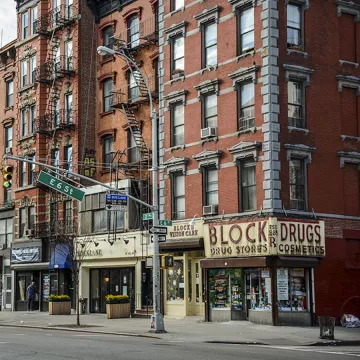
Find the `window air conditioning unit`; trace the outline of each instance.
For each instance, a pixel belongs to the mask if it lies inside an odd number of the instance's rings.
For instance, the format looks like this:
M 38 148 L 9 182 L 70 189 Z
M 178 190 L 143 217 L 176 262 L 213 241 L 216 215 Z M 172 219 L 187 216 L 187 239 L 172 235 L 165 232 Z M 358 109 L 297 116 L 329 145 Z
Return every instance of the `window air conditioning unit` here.
M 209 127 L 201 129 L 201 139 L 215 136 L 217 136 L 217 128 L 213 127 Z
M 6 249 L 5 248 L 5 244 L 0 244 L 0 250 Z
M 6 147 L 6 152 L 5 150 L 6 154 L 8 154 L 12 153 L 12 147 Z
M 35 230 L 33 229 L 27 229 L 26 232 L 26 236 L 30 238 L 30 237 L 34 237 L 35 235 Z
M 218 205 L 206 205 L 208 206 L 203 206 L 203 215 L 217 215 L 218 213 Z

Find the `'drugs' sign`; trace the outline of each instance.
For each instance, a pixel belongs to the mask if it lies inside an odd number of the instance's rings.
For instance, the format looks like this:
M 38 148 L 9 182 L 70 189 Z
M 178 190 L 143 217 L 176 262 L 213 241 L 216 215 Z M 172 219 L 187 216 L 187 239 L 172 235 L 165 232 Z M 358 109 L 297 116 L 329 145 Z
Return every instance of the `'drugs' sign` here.
M 236 257 L 278 255 L 303 256 L 312 256 L 321 257 L 325 256 L 325 230 L 323 221 L 300 222 L 294 221 L 281 221 L 276 218 L 269 218 L 263 220 L 222 225 L 206 225 L 204 237 L 206 257 Z

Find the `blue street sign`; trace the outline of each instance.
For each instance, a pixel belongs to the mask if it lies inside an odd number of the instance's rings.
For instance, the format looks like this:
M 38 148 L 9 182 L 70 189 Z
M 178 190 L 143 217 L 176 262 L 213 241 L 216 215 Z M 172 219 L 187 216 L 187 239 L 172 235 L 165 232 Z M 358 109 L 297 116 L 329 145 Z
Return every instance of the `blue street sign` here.
M 113 194 L 106 194 L 106 201 L 111 201 L 109 202 L 115 201 L 115 202 L 119 201 L 121 202 L 126 201 L 128 200 L 128 196 L 127 195 Z

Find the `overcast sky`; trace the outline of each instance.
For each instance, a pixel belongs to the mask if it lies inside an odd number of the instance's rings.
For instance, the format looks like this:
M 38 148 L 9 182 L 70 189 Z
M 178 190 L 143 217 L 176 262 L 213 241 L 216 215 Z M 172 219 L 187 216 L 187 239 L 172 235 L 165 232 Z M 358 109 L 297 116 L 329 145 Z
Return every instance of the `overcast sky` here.
M 13 0 L 0 0 L 0 35 L 2 30 L 3 35 L 2 36 L 2 46 L 10 42 L 16 38 L 16 2 Z

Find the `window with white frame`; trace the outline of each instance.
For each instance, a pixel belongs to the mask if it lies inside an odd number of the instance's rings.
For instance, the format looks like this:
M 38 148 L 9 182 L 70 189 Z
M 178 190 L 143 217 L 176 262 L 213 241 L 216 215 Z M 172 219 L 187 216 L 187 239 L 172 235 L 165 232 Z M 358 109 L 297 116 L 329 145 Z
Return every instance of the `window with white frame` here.
M 26 162 L 20 162 L 19 165 L 20 170 L 19 173 L 19 186 L 22 187 L 26 186 L 26 182 L 27 164 Z
M 140 45 L 140 25 L 139 18 L 137 15 L 132 17 L 128 20 L 128 38 L 130 46 L 130 48 L 134 48 Z
M 103 111 L 106 112 L 107 112 L 112 110 L 113 100 L 113 93 L 114 85 L 112 77 L 103 81 Z
M 72 172 L 73 168 L 72 167 L 73 161 L 72 156 L 73 150 L 72 145 L 68 145 L 64 147 L 64 169 L 66 169 L 68 171 Z
M 113 160 L 114 146 L 114 140 L 112 135 L 107 135 L 102 138 L 103 158 L 103 168 L 105 169 L 109 169 L 111 164 Z
M 28 163 L 28 185 L 33 185 L 35 180 L 35 164 L 31 163 Z M 28 157 L 29 159 L 30 160 L 35 161 L 35 155 L 33 155 Z
M 137 71 L 130 71 L 129 74 L 129 100 L 134 101 L 138 100 L 140 96 L 140 89 L 138 85 L 138 80 L 136 79 L 140 79 L 141 76 L 139 72 Z
M 36 5 L 31 11 L 31 20 L 32 24 L 31 29 L 31 33 L 32 35 L 36 34 L 38 19 L 38 9 Z
M 172 106 L 171 107 L 170 112 L 171 116 L 172 130 L 172 146 L 179 146 L 184 145 L 184 105 L 182 104 L 176 104 Z
M 301 128 L 305 127 L 304 111 L 303 107 L 304 101 L 304 87 L 303 82 L 299 81 L 289 80 L 288 83 L 288 125 L 292 127 Z
M 173 38 L 171 45 L 172 47 L 172 52 L 171 71 L 173 75 L 184 71 L 184 58 L 185 54 L 184 47 L 184 36 L 179 36 L 181 37 L 177 37 Z
M 60 150 L 56 148 L 52 150 L 52 166 L 59 167 L 60 167 Z
M 68 71 L 72 71 L 73 69 L 73 42 L 74 41 L 70 40 L 66 42 L 65 41 L 65 46 L 66 64 L 66 70 Z
M 31 133 L 35 133 L 36 131 L 36 105 L 32 105 L 30 108 L 30 121 Z
M 21 87 L 25 87 L 28 83 L 27 75 L 28 71 L 28 64 L 26 60 L 25 60 L 21 62 Z
M 22 40 L 26 39 L 28 36 L 28 28 L 29 24 L 28 20 L 28 11 L 27 11 L 22 14 Z
M 128 133 L 128 163 L 137 162 L 141 159 L 141 156 L 140 151 L 135 139 L 135 134 L 132 132 L 134 131 L 129 130 Z
M 255 126 L 255 87 L 253 81 L 248 83 L 243 83 L 239 85 L 238 91 L 239 115 L 238 130 L 241 131 L 256 127 Z
M 289 48 L 301 48 L 303 43 L 302 34 L 302 5 L 294 3 L 289 3 L 287 6 L 287 43 Z
M 252 159 L 246 159 L 239 162 L 239 167 L 240 175 L 239 173 L 240 183 L 240 210 L 243 211 L 256 210 L 256 162 Z
M 255 8 L 252 7 L 241 10 L 238 15 L 239 26 L 238 27 L 240 32 L 239 37 L 239 42 L 238 47 L 239 51 L 239 55 L 250 51 L 254 49 L 254 9 Z
M 185 176 L 181 173 L 176 173 L 172 174 L 172 219 L 177 220 L 184 219 L 185 217 Z
M 58 99 L 54 99 L 53 102 L 53 115 L 52 113 L 53 121 L 53 127 L 55 128 L 59 126 L 60 124 L 60 100 Z
M 28 130 L 27 117 L 27 113 L 26 109 L 21 109 L 20 113 L 21 131 L 21 136 L 24 136 L 28 135 Z
M 210 205 L 218 205 L 218 170 L 215 168 L 208 167 L 210 168 L 205 167 L 203 172 L 204 190 L 204 204 L 205 206 Z
M 207 94 L 202 96 L 203 112 L 203 126 L 204 128 L 211 127 L 216 128 L 217 126 L 217 95 L 215 94 Z
M 30 62 L 31 70 L 31 74 L 30 79 L 31 83 L 35 83 L 36 81 L 36 56 L 32 56 L 34 57 L 31 57 Z
M 13 144 L 13 128 L 12 126 L 8 126 L 4 128 L 5 134 L 5 152 L 10 151 L 11 148 L 12 150 Z
M 302 158 L 291 158 L 289 162 L 289 170 L 290 170 L 289 174 L 290 196 L 290 208 L 298 210 L 306 210 L 306 173 L 305 175 L 306 167 L 306 159 Z
M 113 26 L 107 26 L 107 27 L 103 29 L 103 46 L 107 47 L 108 48 L 113 49 L 114 45 L 114 33 Z M 112 55 L 105 55 L 107 56 L 111 56 L 112 58 Z
M 171 11 L 174 11 L 180 9 L 184 7 L 184 0 L 171 0 Z
M 13 238 L 13 218 L 8 218 L 6 219 L 1 219 L 0 222 L 0 244 L 5 245 L 5 248 L 10 248 Z
M 64 225 L 71 228 L 72 225 L 73 213 L 72 201 L 70 200 L 63 202 L 64 216 L 63 214 Z
M 72 93 L 68 93 L 66 94 L 65 95 L 65 119 L 64 119 L 66 124 L 72 124 L 73 122 L 73 113 L 72 108 L 73 98 Z
M 217 24 L 215 23 L 208 23 L 203 26 L 203 62 L 202 67 L 204 68 L 208 66 L 213 66 L 217 64 Z
M 174 262 L 174 266 L 166 271 L 167 279 L 166 277 L 167 283 L 167 302 L 183 302 L 185 298 L 185 282 L 184 261 L 181 259 L 175 259 Z
M 25 208 L 19 208 L 19 238 L 23 238 L 25 236 L 26 220 L 27 222 L 26 210 L 28 210 L 24 207 Z
M 6 90 L 7 94 L 6 101 L 6 107 L 10 107 L 14 105 L 14 96 L 13 92 L 14 92 L 13 80 L 6 82 Z

